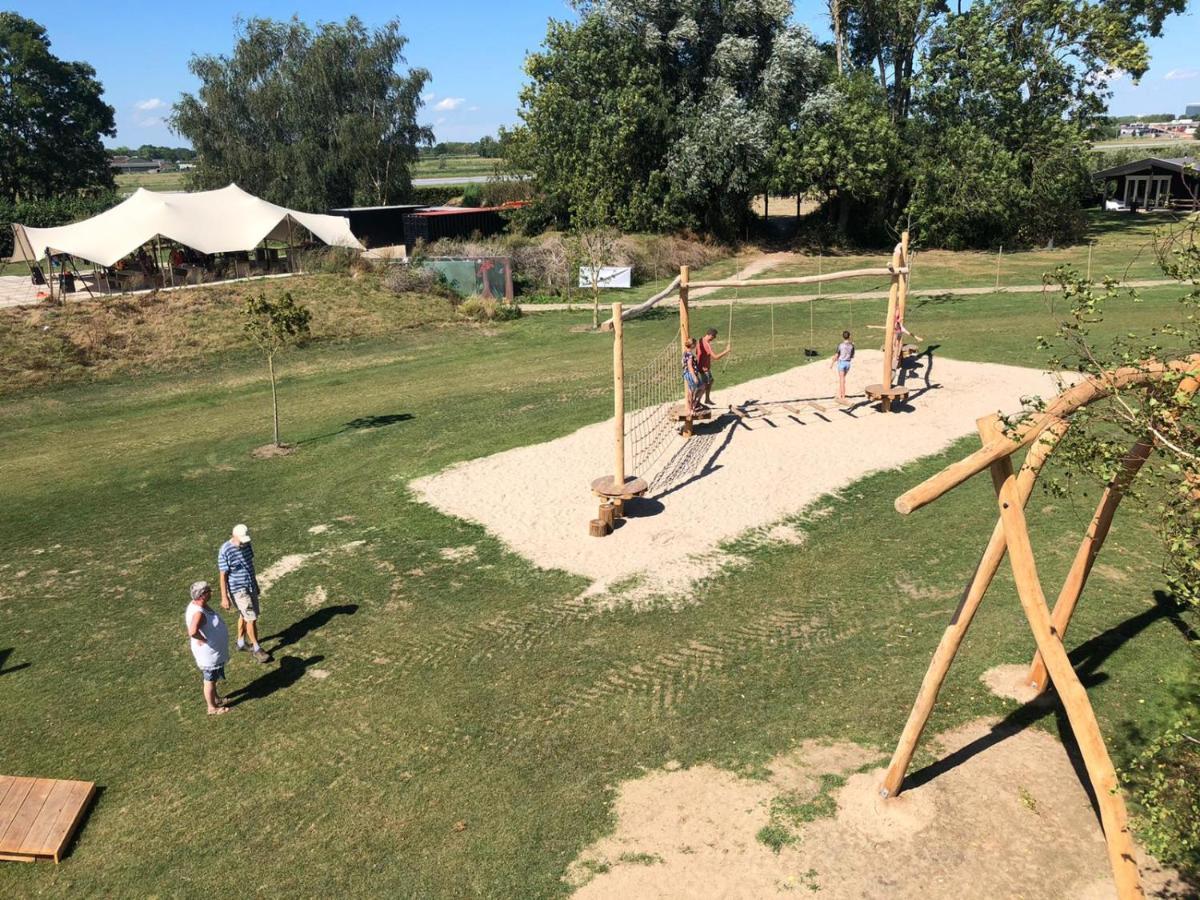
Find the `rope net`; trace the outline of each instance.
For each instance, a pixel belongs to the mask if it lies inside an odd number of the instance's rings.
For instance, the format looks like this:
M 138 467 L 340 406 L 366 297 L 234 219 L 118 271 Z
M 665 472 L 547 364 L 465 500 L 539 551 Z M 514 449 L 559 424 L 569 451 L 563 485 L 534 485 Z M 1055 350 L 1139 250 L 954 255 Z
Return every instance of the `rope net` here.
M 627 444 L 627 471 L 640 474 L 648 471 L 676 437 L 676 429 L 668 414 L 669 405 L 679 402 L 683 393 L 681 354 L 678 338 L 674 338 L 644 366 L 625 378 L 625 436 Z

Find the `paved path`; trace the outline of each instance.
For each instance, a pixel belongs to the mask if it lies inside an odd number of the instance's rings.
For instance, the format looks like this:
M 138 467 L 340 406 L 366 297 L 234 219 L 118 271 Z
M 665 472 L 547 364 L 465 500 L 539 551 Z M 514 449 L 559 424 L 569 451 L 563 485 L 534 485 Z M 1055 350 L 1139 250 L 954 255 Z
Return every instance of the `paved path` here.
M 448 186 L 475 183 L 485 183 L 492 179 L 494 175 L 487 174 L 483 175 L 453 176 L 421 177 L 412 179 L 413 187 L 434 186 Z M 529 179 L 530 175 L 520 175 L 515 177 L 522 179 Z M 514 176 L 504 176 L 509 179 Z
M 887 299 L 887 289 L 855 293 L 833 292 L 825 293 L 820 296 L 813 294 L 749 298 L 737 298 L 734 303 L 741 306 L 757 306 L 781 303 L 797 303 L 833 299 L 878 300 Z M 1039 284 L 995 287 L 922 288 L 911 292 L 910 297 L 935 295 L 968 296 L 1002 293 L 1038 293 L 1053 290 L 1050 286 Z M 521 304 L 522 312 L 561 311 L 571 309 L 591 308 L 586 304 Z M 1170 279 L 1148 279 L 1121 282 L 1121 286 L 1142 288 L 1174 285 L 1179 283 Z M 731 303 L 729 299 L 701 300 L 688 304 L 695 309 L 716 306 L 724 307 Z

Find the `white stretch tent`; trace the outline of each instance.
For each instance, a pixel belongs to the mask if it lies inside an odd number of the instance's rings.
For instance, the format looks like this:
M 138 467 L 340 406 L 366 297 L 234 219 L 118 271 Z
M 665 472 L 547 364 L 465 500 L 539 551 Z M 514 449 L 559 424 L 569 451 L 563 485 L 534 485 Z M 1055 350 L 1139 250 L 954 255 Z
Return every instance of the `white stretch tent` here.
M 18 253 L 23 252 L 31 262 L 49 253 L 65 253 L 102 266 L 111 266 L 159 235 L 206 254 L 253 250 L 265 239 L 289 242 L 294 226 L 299 226 L 327 245 L 363 249 L 350 230 L 348 219 L 338 216 L 298 212 L 264 201 L 231 184 L 223 189 L 189 193 L 160 193 L 139 189 L 119 205 L 85 221 L 53 228 L 36 228 L 13 224 Z

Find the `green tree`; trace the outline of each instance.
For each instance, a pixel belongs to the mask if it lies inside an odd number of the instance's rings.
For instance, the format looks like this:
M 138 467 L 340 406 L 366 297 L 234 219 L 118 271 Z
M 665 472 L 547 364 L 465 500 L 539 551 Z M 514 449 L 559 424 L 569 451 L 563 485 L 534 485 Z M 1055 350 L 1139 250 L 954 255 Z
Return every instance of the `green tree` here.
M 795 122 L 781 128 L 778 139 L 774 188 L 782 194 L 806 194 L 828 199 L 830 214 L 835 216 L 839 230 L 846 231 L 854 207 L 871 207 L 873 221 L 881 222 L 887 217 L 879 205 L 887 197 L 899 170 L 902 154 L 900 137 L 890 118 L 884 93 L 871 78 L 859 73 L 823 87 L 806 102 Z
M 192 178 L 198 187 L 213 188 L 232 182 L 277 203 L 314 211 L 357 203 L 384 204 L 398 200 L 411 190 L 410 166 L 416 159 L 419 144 L 432 142 L 432 131 L 416 122 L 429 72 L 419 68 L 400 73 L 406 40 L 395 21 L 370 31 L 354 16 L 342 24 L 322 23 L 314 31 L 297 19 L 285 22 L 254 18 L 241 24 L 232 56 L 193 56 L 189 68 L 202 84 L 196 94 L 185 94 L 175 106 L 170 125 L 193 143 L 199 159 Z
M 1176 364 L 1164 377 L 1145 386 L 1114 385 L 1111 399 L 1086 406 L 1072 415 L 1070 427 L 1054 455 L 1062 473 L 1048 484 L 1066 494 L 1073 485 L 1106 486 L 1115 478 L 1135 441 L 1149 441 L 1153 449 L 1123 501 L 1126 515 L 1139 515 L 1158 530 L 1170 603 L 1184 612 L 1200 613 L 1200 396 L 1196 391 L 1200 370 L 1200 213 L 1158 233 L 1153 248 L 1163 272 L 1179 284 L 1179 308 L 1151 333 L 1123 333 L 1108 342 L 1095 339 L 1094 330 L 1110 305 L 1137 301 L 1137 291 L 1120 288 L 1114 281 L 1098 286 L 1065 267 L 1053 275 L 1071 309 L 1054 338 L 1046 338 L 1043 345 L 1055 351 L 1050 364 L 1098 377 L 1118 366 L 1145 370 L 1157 361 Z M 1200 878 L 1200 805 L 1195 787 L 1200 776 L 1200 697 L 1195 676 L 1200 669 L 1200 643 L 1192 637 L 1193 669 L 1181 688 L 1178 707 L 1160 734 L 1150 736 L 1144 749 L 1126 773 L 1141 810 L 1134 823 L 1149 849 L 1160 859 Z
M 311 314 L 307 308 L 295 302 L 290 293 L 285 293 L 279 299 L 270 299 L 263 293 L 247 298 L 244 308 L 244 329 L 266 358 L 270 377 L 273 415 L 273 444 L 280 447 L 278 403 L 274 358 L 282 350 L 305 339 L 309 333 Z
M 771 149 L 777 127 L 796 113 L 821 71 L 821 53 L 807 30 L 790 25 L 790 2 L 717 3 L 712 0 L 610 0 L 602 3 L 577 3 L 579 23 L 550 22 L 543 48 L 525 61 L 530 82 L 521 93 L 521 127 L 500 137 L 512 146 L 505 158 L 535 175 L 549 213 L 565 226 L 576 208 L 598 209 L 601 222 L 629 230 L 688 226 L 719 232 L 735 231 L 748 214 L 748 198 L 766 188 L 771 166 Z
M 95 78 L 95 70 L 85 63 L 63 61 L 50 52 L 50 41 L 43 25 L 12 12 L 0 12 L 0 198 L 12 201 L 46 198 L 64 194 L 110 190 L 114 183 L 108 154 L 100 138 L 115 135 L 114 110 L 102 100 L 103 87 Z

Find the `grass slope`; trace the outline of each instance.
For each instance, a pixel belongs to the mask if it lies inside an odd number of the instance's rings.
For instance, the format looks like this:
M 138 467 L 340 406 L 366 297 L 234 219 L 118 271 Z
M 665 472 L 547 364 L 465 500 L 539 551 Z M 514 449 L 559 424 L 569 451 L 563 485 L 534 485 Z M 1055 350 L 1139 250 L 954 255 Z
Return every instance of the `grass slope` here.
M 5 894 L 226 894 L 551 897 L 567 891 L 559 877 L 580 849 L 609 827 L 615 785 L 667 760 L 712 761 L 753 775 L 775 754 L 804 738 L 838 736 L 887 750 L 898 734 L 929 657 L 995 519 L 994 500 L 980 478 L 909 520 L 893 513 L 892 498 L 973 446 L 969 438 L 940 456 L 856 483 L 828 517 L 810 517 L 805 545 L 744 548 L 755 564 L 705 583 L 685 609 L 596 613 L 574 601 L 584 582 L 560 572 L 534 570 L 476 527 L 443 516 L 409 498 L 406 482 L 458 461 L 562 435 L 608 412 L 610 340 L 572 330 L 581 317 L 550 313 L 490 329 L 430 327 L 307 348 L 281 361 L 283 434 L 302 448 L 294 456 L 259 463 L 247 455 L 269 435 L 269 398 L 259 362 L 236 352 L 208 358 L 207 365 L 22 394 L 0 402 L 0 704 L 0 772 L 95 779 L 104 790 L 66 864 L 4 867 Z M 1159 553 L 1143 518 L 1128 508 L 1118 520 L 1069 637 L 1118 760 L 1130 756 L 1122 725 L 1145 726 L 1162 712 L 1170 685 L 1185 678 L 1189 652 L 1156 597 Z M 262 568 L 288 553 L 308 556 L 266 593 L 264 622 L 278 665 L 233 659 L 228 686 L 246 699 L 228 717 L 207 719 L 181 626 L 188 582 L 215 575 L 213 557 L 231 523 L 249 520 Z M 1037 364 L 1032 338 L 1053 324 L 1036 300 L 995 295 L 914 309 L 921 330 L 958 357 Z M 1031 647 L 1008 576 L 1002 574 L 946 687 L 930 733 L 983 713 L 1010 713 L 977 679 L 992 664 L 1025 660 Z M 798 364 L 810 310 L 793 306 L 776 312 L 777 353 L 770 354 L 769 309 L 737 314 L 738 357 L 717 375 L 726 384 Z M 1036 496 L 1030 506 L 1046 584 L 1062 579 L 1094 498 L 1062 502 Z M 627 326 L 631 368 L 670 340 L 676 319 L 662 313 Z M 1115 313 L 1108 330 L 1162 321 L 1168 299 L 1155 298 Z M 816 343 L 829 350 L 849 307 L 815 305 Z M 697 330 L 725 317 L 702 312 L 692 321 Z

